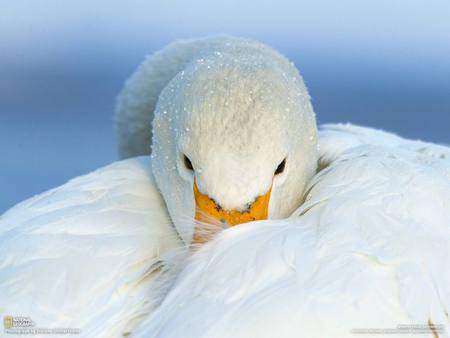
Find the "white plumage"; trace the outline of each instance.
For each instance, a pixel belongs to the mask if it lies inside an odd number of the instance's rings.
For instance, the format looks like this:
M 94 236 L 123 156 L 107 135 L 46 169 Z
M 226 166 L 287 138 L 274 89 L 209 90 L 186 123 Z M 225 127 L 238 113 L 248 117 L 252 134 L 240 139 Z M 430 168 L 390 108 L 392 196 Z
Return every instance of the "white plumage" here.
M 162 199 L 154 184 L 150 171 L 149 159 L 142 157 L 115 163 L 92 173 L 72 180 L 64 185 L 34 197 L 12 208 L 0 217 L 0 316 L 29 316 L 36 324 L 36 328 L 80 328 L 80 337 L 118 337 L 133 328 L 135 322 L 152 308 L 157 298 L 151 285 L 159 265 L 160 254 L 178 245 L 178 239 L 171 225 Z
M 400 325 L 442 325 L 449 333 L 450 286 L 450 152 L 448 148 L 420 142 L 408 141 L 384 132 L 351 126 L 329 125 L 321 132 L 319 140 L 322 159 L 334 160 L 312 180 L 306 202 L 289 219 L 277 221 L 263 221 L 239 226 L 225 231 L 194 255 L 160 308 L 142 325 L 136 337 L 338 337 L 355 337 L 354 329 L 390 330 Z M 412 331 L 401 336 L 416 336 Z M 440 338 L 448 334 L 436 331 Z
M 192 256 L 163 305 L 140 325 L 135 337 L 356 337 L 349 330 L 361 328 L 388 329 L 400 324 L 441 324 L 449 333 L 450 280 L 450 150 L 446 147 L 405 140 L 391 134 L 355 126 L 331 125 L 321 130 L 319 139 L 321 160 L 330 164 L 313 179 L 306 203 L 289 219 L 250 223 L 226 230 Z M 180 242 L 173 233 L 162 199 L 155 189 L 149 170 L 149 158 L 139 158 L 118 162 L 21 203 L 1 217 L 0 234 L 2 264 L 0 268 L 0 315 L 28 315 L 41 327 L 72 327 L 81 329 L 81 337 L 119 337 L 133 328 L 153 307 L 165 290 L 154 283 L 159 254 L 178 248 Z

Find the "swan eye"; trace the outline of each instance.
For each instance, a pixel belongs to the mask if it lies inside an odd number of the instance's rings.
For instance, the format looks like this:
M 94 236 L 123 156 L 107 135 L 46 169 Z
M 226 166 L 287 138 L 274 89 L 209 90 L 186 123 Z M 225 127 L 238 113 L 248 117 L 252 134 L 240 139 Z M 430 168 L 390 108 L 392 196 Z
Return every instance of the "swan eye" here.
M 184 164 L 187 169 L 192 171 L 194 170 L 193 167 L 192 163 L 189 158 L 185 155 L 184 156 Z
M 286 159 L 284 159 L 278 166 L 276 170 L 275 171 L 274 175 L 278 175 L 282 173 L 283 173 L 284 169 L 285 169 Z

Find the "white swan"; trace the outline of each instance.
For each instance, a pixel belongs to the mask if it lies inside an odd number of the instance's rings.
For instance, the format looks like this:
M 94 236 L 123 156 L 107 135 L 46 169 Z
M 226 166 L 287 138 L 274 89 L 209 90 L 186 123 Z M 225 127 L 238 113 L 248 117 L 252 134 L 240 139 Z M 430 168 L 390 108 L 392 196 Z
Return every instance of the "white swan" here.
M 30 316 L 41 327 L 80 327 L 82 337 L 115 337 L 131 331 L 159 298 L 160 290 L 154 280 L 161 255 L 181 246 L 176 233 L 187 243 L 208 239 L 193 220 L 212 221 L 216 227 L 256 219 L 293 217 L 286 220 L 269 220 L 233 227 L 197 251 L 160 308 L 140 325 L 135 336 L 152 337 L 326 337 L 354 337 L 351 328 L 389 328 L 398 324 L 449 325 L 448 312 L 450 301 L 450 230 L 450 149 L 420 142 L 407 141 L 390 134 L 351 126 L 329 126 L 319 133 L 319 148 L 313 112 L 305 86 L 293 65 L 269 48 L 252 41 L 224 37 L 174 44 L 145 61 L 127 84 L 120 98 L 116 120 L 122 157 L 149 153 L 150 133 L 145 127 L 154 109 L 152 169 L 176 230 L 172 226 L 149 172 L 150 160 L 143 158 L 121 161 L 16 206 L 0 218 L 0 315 Z M 313 178 L 319 156 L 322 171 Z

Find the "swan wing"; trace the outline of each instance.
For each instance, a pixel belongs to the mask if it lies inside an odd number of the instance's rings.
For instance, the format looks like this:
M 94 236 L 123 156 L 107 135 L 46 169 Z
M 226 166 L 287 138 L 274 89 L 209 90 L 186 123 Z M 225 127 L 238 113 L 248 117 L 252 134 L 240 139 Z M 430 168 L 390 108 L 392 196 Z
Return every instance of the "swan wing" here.
M 119 337 L 130 329 L 143 313 L 150 311 L 153 299 L 157 298 L 151 285 L 158 267 L 159 254 L 176 246 L 178 242 L 169 220 L 164 204 L 150 174 L 150 160 L 147 156 L 114 163 L 91 173 L 74 179 L 63 185 L 27 200 L 10 209 L 0 219 L 0 316 L 26 316 L 35 322 L 36 328 L 71 328 L 80 329 L 79 337 Z
M 162 304 L 136 331 L 134 337 L 287 337 L 356 337 L 381 336 L 415 336 L 419 330 L 425 330 L 430 337 L 446 337 L 449 331 L 450 293 L 450 151 L 447 147 L 407 140 L 381 131 L 348 125 L 330 125 L 322 128 L 319 142 L 323 168 L 312 181 L 305 202 L 289 219 L 264 221 L 245 224 L 224 231 L 192 256 Z

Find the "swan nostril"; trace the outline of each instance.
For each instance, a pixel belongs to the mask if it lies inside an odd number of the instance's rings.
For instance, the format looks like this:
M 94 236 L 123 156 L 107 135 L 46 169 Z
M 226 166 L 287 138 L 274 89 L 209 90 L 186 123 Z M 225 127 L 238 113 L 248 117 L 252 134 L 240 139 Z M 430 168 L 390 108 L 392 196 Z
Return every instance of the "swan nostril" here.
M 222 212 L 223 210 L 223 209 L 219 204 L 214 201 L 214 199 L 211 199 L 215 205 L 215 208 L 217 212 Z

